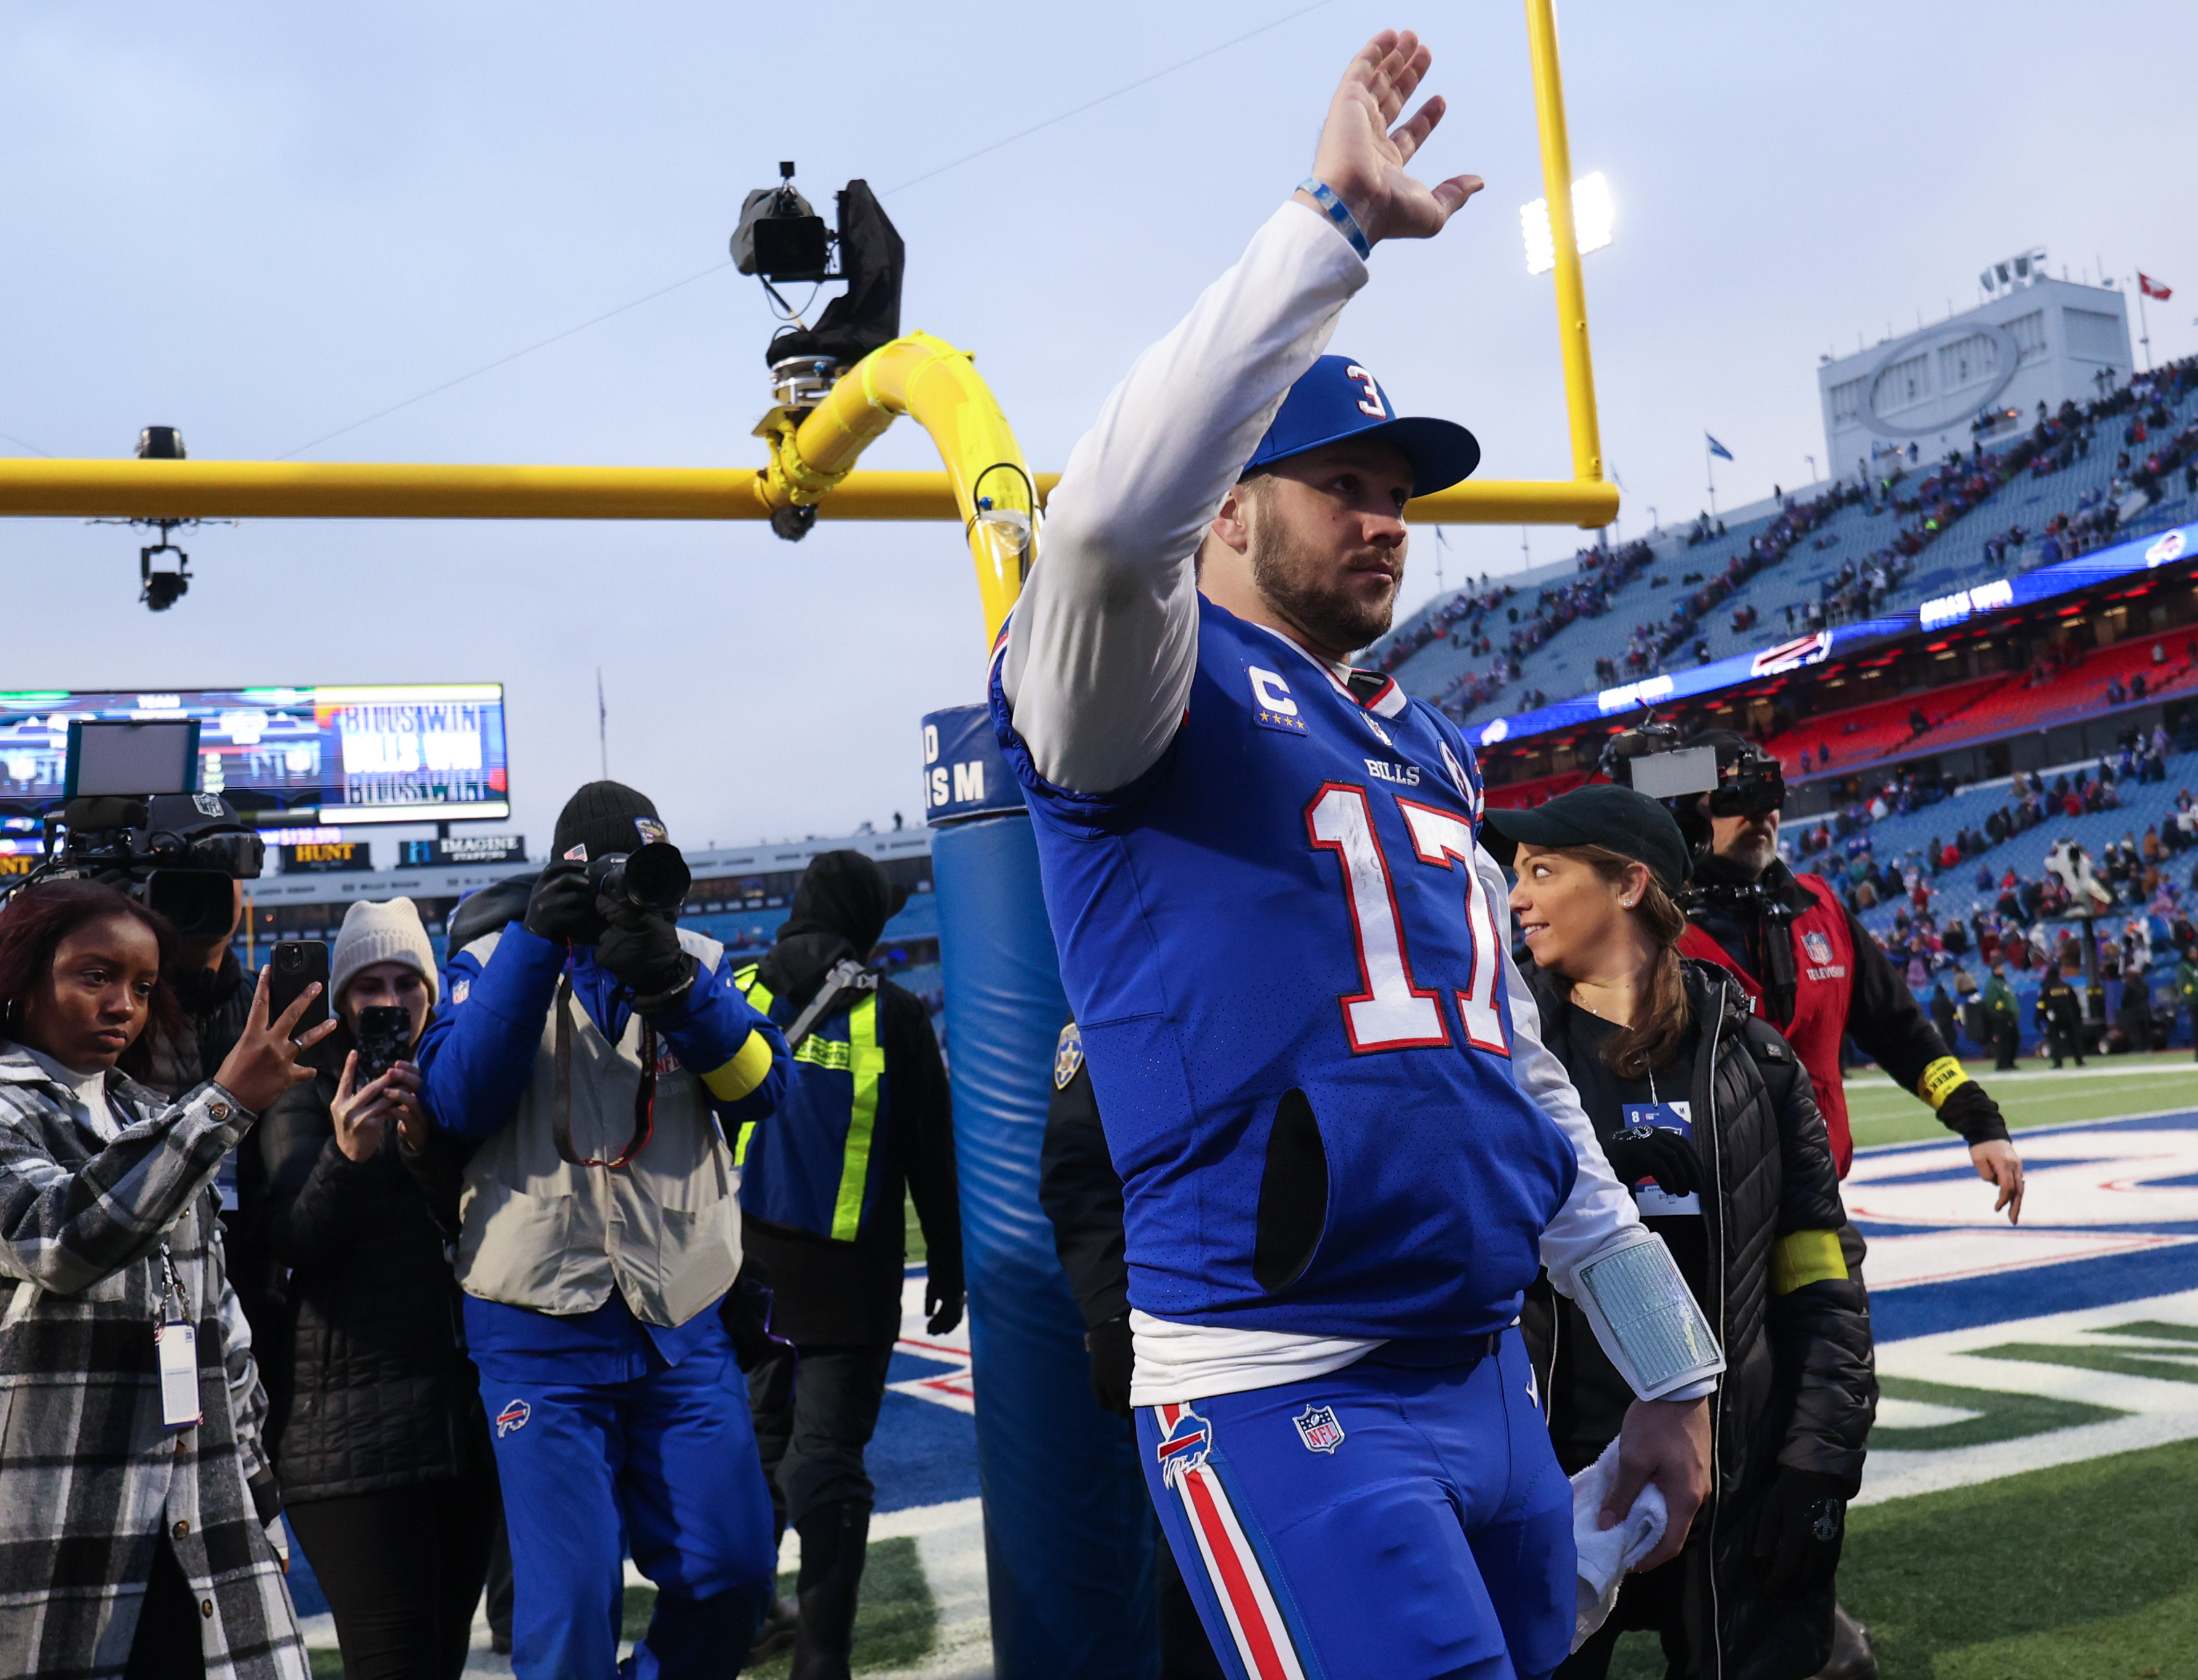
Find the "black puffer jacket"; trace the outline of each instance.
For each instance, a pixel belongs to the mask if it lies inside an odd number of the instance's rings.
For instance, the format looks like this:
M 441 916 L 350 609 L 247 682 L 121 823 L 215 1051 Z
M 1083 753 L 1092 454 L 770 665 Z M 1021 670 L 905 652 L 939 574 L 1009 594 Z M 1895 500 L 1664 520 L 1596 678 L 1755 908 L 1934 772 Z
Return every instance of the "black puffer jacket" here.
M 336 1145 L 331 1109 L 337 1078 L 323 1071 L 282 1097 L 256 1129 L 269 1173 L 267 1246 L 279 1264 L 288 1267 L 276 1349 L 261 1363 L 271 1372 L 270 1435 L 285 1499 L 294 1503 L 451 1478 L 476 1462 L 485 1437 L 473 1369 L 462 1349 L 459 1299 L 438 1216 L 420 1174 L 407 1170 L 392 1127 L 375 1157 L 355 1164 Z M 340 1027 L 322 1060 L 340 1069 L 349 1034 Z M 455 1229 L 455 1206 L 439 1212 Z
M 1782 1465 L 1837 1478 L 1850 1498 L 1858 1489 L 1877 1394 L 1867 1302 L 1856 1271 L 1858 1252 L 1846 1255 L 1849 1277 L 1807 1282 L 1781 1294 L 1774 1289 L 1774 1250 L 1793 1232 L 1838 1232 L 1846 1224 L 1826 1130 L 1805 1069 L 1778 1032 L 1753 1014 L 1750 998 L 1721 968 L 1689 960 L 1682 967 L 1700 1035 L 1691 1099 L 1696 1148 L 1717 1194 L 1702 1195 L 1712 1273 L 1724 1286 L 1701 1299 L 1728 1359 L 1714 1410 L 1715 1492 L 1688 1546 L 1689 1643 L 1707 1680 L 1793 1680 L 1816 1673 L 1829 1656 L 1832 1588 L 1772 1602 L 1760 1594 L 1764 1564 L 1752 1555 L 1759 1503 Z M 1569 986 L 1546 971 L 1531 977 L 1547 1046 L 1569 1065 L 1573 1057 Z M 1525 1328 L 1539 1370 L 1550 1371 L 1560 1325 L 1574 1316 L 1559 1311 L 1544 1279 L 1529 1305 Z M 1565 1397 L 1549 1387 L 1553 1414 Z

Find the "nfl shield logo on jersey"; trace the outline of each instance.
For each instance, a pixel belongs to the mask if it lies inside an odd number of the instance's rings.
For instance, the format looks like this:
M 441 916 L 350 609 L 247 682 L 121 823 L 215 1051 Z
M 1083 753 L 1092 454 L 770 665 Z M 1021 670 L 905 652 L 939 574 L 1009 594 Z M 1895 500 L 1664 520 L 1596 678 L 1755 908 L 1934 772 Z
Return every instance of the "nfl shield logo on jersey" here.
M 1182 1477 L 1204 1464 L 1212 1446 L 1212 1430 L 1209 1422 L 1188 1405 L 1160 1407 L 1159 1417 L 1164 1430 L 1156 1451 L 1165 1482 L 1171 1486 L 1180 1485 Z
M 1833 952 L 1828 939 L 1820 932 L 1810 931 L 1803 936 L 1804 948 L 1811 962 L 1820 966 L 1830 963 L 1833 959 Z
M 1332 1455 L 1345 1439 L 1345 1432 L 1331 1406 L 1310 1406 L 1293 1421 L 1306 1448 L 1311 1451 Z

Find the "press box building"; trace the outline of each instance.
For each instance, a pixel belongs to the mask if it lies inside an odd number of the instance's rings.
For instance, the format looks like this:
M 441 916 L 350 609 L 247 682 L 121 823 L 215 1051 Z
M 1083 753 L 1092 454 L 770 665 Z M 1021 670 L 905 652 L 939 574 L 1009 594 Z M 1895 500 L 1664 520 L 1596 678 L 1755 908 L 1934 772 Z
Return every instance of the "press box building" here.
M 2022 276 L 2013 276 L 1985 304 L 1934 325 L 1820 364 L 1817 374 L 1830 469 L 1835 476 L 1880 477 L 1895 451 L 1928 463 L 1981 440 L 1987 449 L 2034 423 L 2039 402 L 2056 410 L 2064 400 L 2088 402 L 2133 372 L 2125 302 L 2119 289 L 2049 278 L 2026 257 Z

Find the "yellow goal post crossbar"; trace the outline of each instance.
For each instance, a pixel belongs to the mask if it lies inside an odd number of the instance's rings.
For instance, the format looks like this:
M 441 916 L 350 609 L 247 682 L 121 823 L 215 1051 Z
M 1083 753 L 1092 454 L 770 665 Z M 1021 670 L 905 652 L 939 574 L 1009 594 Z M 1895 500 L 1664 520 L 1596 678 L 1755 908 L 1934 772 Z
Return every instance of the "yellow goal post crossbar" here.
M 761 520 L 788 506 L 813 506 L 820 517 L 875 520 L 961 520 L 969 539 L 991 636 L 1015 600 L 1035 548 L 1039 511 L 1058 474 L 1032 474 L 968 353 L 918 332 L 882 347 L 840 377 L 817 407 L 801 416 L 774 409 L 757 429 L 770 453 L 764 468 L 698 468 L 148 460 L 0 459 L 0 515 L 152 519 L 284 518 Z M 1603 474 L 1583 282 L 1570 195 L 1571 168 L 1552 0 L 1525 0 L 1544 186 L 1555 248 L 1555 287 L 1574 477 L 1558 480 L 1473 480 L 1411 502 L 1406 514 L 1413 522 L 1608 526 L 1616 515 L 1619 493 Z M 903 413 L 916 418 L 938 445 L 945 472 L 853 471 L 863 450 Z

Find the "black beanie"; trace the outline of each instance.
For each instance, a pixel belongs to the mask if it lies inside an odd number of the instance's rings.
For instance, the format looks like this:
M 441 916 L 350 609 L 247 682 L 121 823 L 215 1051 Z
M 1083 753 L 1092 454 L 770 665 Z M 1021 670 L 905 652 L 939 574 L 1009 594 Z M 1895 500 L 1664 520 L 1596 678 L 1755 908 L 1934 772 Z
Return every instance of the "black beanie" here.
M 584 785 L 568 799 L 556 823 L 553 844 L 555 857 L 563 859 L 577 846 L 584 846 L 584 860 L 631 853 L 648 842 L 668 838 L 652 800 L 637 790 L 613 781 L 598 781 Z

